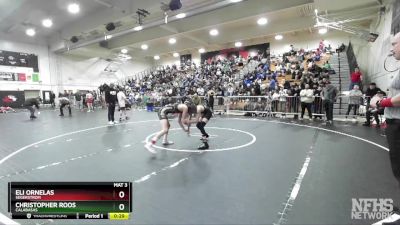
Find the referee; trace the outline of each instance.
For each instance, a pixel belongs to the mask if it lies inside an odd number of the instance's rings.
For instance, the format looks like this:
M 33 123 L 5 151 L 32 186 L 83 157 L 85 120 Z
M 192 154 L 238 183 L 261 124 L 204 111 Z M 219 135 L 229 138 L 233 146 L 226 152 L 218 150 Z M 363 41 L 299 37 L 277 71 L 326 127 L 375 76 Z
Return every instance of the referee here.
M 385 116 L 387 125 L 386 134 L 389 147 L 389 154 L 393 173 L 400 186 L 400 73 L 397 73 L 389 87 L 390 91 L 387 98 L 377 103 L 377 106 L 385 108 Z M 394 36 L 392 43 L 392 48 L 391 52 L 396 60 L 400 61 L 400 32 Z M 391 223 L 382 223 L 385 224 L 400 224 L 400 219 Z

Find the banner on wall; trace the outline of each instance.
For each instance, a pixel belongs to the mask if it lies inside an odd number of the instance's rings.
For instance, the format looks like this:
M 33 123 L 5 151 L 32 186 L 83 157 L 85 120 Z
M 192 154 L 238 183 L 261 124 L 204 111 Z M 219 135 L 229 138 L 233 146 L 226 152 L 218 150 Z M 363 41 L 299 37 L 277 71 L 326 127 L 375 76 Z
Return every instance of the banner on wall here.
M 25 101 L 25 96 L 24 91 L 0 91 L 0 105 L 3 106 L 8 106 L 14 108 L 21 108 Z
M 18 52 L 6 51 L 0 50 L 0 65 L 4 66 L 17 67 L 23 67 L 32 68 L 34 72 L 39 72 L 38 61 L 38 56 L 33 54 L 24 53 Z
M 238 48 L 224 49 L 219 51 L 209 52 L 201 54 L 201 63 L 207 62 L 209 63 L 212 61 L 241 57 L 244 59 L 246 59 L 250 57 L 255 57 L 268 58 L 269 56 L 269 50 L 270 46 L 268 42 L 263 44 L 255 45 Z
M 33 82 L 39 82 L 39 73 L 34 73 L 33 69 L 32 68 L 22 67 L 0 66 L 0 81 L 11 81 L 28 82 L 32 83 Z

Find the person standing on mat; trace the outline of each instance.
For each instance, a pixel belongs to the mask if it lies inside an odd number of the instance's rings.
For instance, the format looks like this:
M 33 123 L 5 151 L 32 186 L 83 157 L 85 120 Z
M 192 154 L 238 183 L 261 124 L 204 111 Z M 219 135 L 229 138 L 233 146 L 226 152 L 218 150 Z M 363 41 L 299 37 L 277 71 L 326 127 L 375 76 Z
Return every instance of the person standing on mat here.
M 108 109 L 108 120 L 110 125 L 116 124 L 115 117 L 114 119 L 115 109 L 116 103 L 118 102 L 117 95 L 117 91 L 114 87 L 114 85 L 115 84 L 111 83 L 108 90 L 105 93 L 105 99 Z
M 157 152 L 153 149 L 153 145 L 155 145 L 160 138 L 163 137 L 163 141 L 162 144 L 165 145 L 170 145 L 174 144 L 173 142 L 169 141 L 168 140 L 168 133 L 171 126 L 167 116 L 170 114 L 174 114 L 174 113 L 179 115 L 178 119 L 178 123 L 183 130 L 183 131 L 188 133 L 189 135 L 189 126 L 185 128 L 184 124 L 188 125 L 190 124 L 187 118 L 189 117 L 189 108 L 187 104 L 183 104 L 175 103 L 177 104 L 173 104 L 167 105 L 160 109 L 158 113 L 158 116 L 160 120 L 161 126 L 161 131 L 154 136 L 151 140 L 150 142 L 146 143 L 145 148 L 150 152 L 154 154 Z
M 206 124 L 208 123 L 212 116 L 212 112 L 210 108 L 206 106 L 202 105 L 197 105 L 197 111 L 196 116 L 193 121 L 192 119 L 191 122 L 192 123 L 197 123 L 196 126 L 200 131 L 202 134 L 201 141 L 202 139 L 203 143 L 202 145 L 198 147 L 198 150 L 204 150 L 209 149 L 208 140 L 209 136 L 205 129 Z
M 55 107 L 55 99 L 56 97 L 53 91 L 51 91 L 50 96 L 50 103 L 52 108 L 54 109 Z
M 329 83 L 331 82 L 327 81 L 327 83 L 323 89 L 321 93 L 321 98 L 322 96 L 323 103 L 326 113 L 326 125 L 332 125 L 333 123 L 333 110 L 334 104 L 338 95 L 338 91 L 336 87 Z
M 40 108 L 39 105 L 40 97 L 36 97 L 38 98 L 30 98 L 26 99 L 24 103 L 24 107 L 28 109 L 30 112 L 30 119 L 35 119 L 37 118 L 34 113 L 35 113 L 35 109 L 39 109 Z M 32 107 L 35 106 L 35 107 L 36 108 Z
M 122 88 L 120 88 L 118 93 L 117 94 L 118 103 L 119 107 L 120 114 L 119 121 L 122 122 L 122 119 L 124 113 L 124 115 L 125 120 L 129 119 L 126 113 L 126 104 L 127 98 Z
M 62 117 L 64 116 L 63 109 L 66 106 L 68 106 L 69 114 L 69 116 L 72 116 L 71 108 L 70 104 L 70 100 L 66 97 L 61 97 L 60 99 L 59 97 L 60 107 L 60 115 L 58 115 Z
M 93 112 L 94 110 L 93 105 L 94 99 L 92 93 L 89 91 L 87 91 L 87 94 L 85 96 L 85 101 L 87 105 L 88 109 L 87 113 L 88 112 Z
M 388 98 L 377 102 L 377 107 L 385 108 L 384 114 L 386 119 L 387 126 L 386 131 L 386 137 L 388 142 L 389 148 L 389 153 L 392 171 L 400 186 L 400 70 L 394 77 L 389 87 L 389 93 Z M 396 60 L 400 61 L 400 32 L 394 36 L 392 43 L 392 48 L 391 52 Z M 390 223 L 381 223 L 384 225 L 400 225 L 400 219 Z

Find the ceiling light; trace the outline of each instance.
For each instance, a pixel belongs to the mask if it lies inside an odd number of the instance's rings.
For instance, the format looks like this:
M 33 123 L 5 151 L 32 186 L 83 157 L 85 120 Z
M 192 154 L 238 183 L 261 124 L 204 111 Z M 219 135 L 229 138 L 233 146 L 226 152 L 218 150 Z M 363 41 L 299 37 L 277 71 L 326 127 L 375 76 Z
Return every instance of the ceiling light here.
M 186 14 L 184 13 L 179 13 L 181 14 L 178 14 L 177 13 L 176 18 L 181 19 L 186 17 Z
M 179 57 L 179 53 L 173 53 L 174 58 L 175 57 Z
M 36 33 L 34 29 L 32 28 L 30 28 L 26 30 L 26 35 L 30 36 L 34 36 Z
M 242 45 L 242 42 L 236 42 L 235 45 L 235 47 L 242 47 L 243 43 Z
M 126 54 L 128 53 L 128 50 L 126 49 L 121 49 L 121 53 Z
M 259 25 L 263 25 L 267 24 L 268 20 L 265 18 L 260 18 L 259 20 L 258 18 L 257 24 Z
M 147 44 L 143 44 L 142 46 L 141 44 L 141 49 L 143 50 L 147 50 L 148 49 L 148 45 Z
M 43 26 L 48 28 L 52 26 L 53 24 L 52 20 L 48 18 L 43 20 L 42 19 L 42 24 Z
M 141 26 L 137 26 L 133 28 L 135 31 L 139 31 L 143 29 L 143 27 Z
M 281 35 L 276 35 L 275 38 L 277 40 L 282 40 L 283 38 L 283 36 Z
M 229 0 L 233 3 L 241 2 L 243 0 Z
M 205 53 L 205 49 L 203 48 L 201 48 L 197 51 L 200 53 Z
M 170 44 L 175 44 L 176 43 L 176 39 L 174 38 L 170 38 L 169 41 Z
M 212 29 L 212 31 L 211 29 L 209 33 L 211 34 L 209 35 L 216 36 L 219 34 L 219 31 L 216 29 Z
M 156 55 L 154 57 L 155 60 L 159 60 L 160 58 L 160 56 Z
M 324 28 L 320 28 L 318 32 L 320 33 L 318 34 L 326 34 L 328 30 L 326 27 L 322 27 Z
M 75 14 L 79 12 L 80 11 L 80 7 L 79 4 L 75 3 L 72 3 L 68 5 L 68 11 L 73 14 Z

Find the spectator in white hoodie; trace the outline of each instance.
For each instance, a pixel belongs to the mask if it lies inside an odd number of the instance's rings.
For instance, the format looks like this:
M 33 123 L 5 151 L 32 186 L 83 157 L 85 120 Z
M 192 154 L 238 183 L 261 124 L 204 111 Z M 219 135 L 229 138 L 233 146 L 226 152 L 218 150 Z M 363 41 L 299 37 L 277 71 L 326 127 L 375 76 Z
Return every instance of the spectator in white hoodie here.
M 308 84 L 306 84 L 305 87 L 305 89 L 301 90 L 300 94 L 301 100 L 301 106 L 302 110 L 301 115 L 301 119 L 303 119 L 305 112 L 306 107 L 307 109 L 310 121 L 312 118 L 312 112 L 311 108 L 312 104 L 314 101 L 314 91 L 311 89 L 310 88 Z
M 349 114 L 352 108 L 354 107 L 354 117 L 357 113 L 357 111 L 359 107 L 361 100 L 361 96 L 363 95 L 361 91 L 360 92 L 359 87 L 358 85 L 354 85 L 352 90 L 350 91 L 349 96 L 349 101 L 348 110 L 346 114 L 346 119 Z
M 123 113 L 124 115 L 126 120 L 130 119 L 127 117 L 126 110 L 126 102 L 127 98 L 123 91 L 122 90 L 121 88 L 117 94 L 117 98 L 119 107 L 120 115 L 119 121 L 121 122 L 122 120 Z

